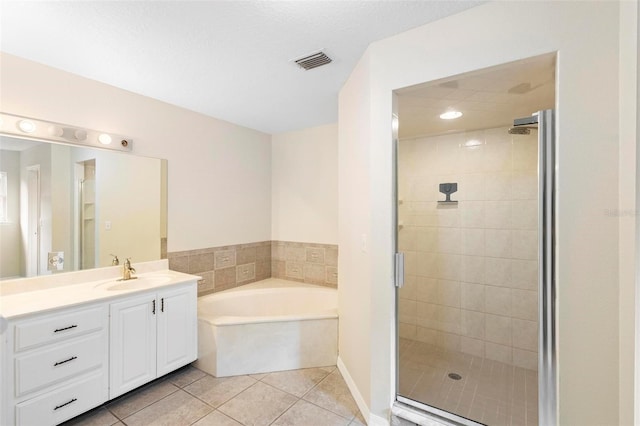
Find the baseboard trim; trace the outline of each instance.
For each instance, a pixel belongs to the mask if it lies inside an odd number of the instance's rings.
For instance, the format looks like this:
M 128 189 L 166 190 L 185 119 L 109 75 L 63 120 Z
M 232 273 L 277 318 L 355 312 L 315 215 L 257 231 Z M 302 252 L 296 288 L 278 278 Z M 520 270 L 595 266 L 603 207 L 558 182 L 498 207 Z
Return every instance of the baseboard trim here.
M 337 367 L 344 379 L 362 415 L 369 426 L 389 426 L 390 424 L 388 420 L 384 418 L 371 413 L 365 401 L 350 374 L 347 368 L 339 356 L 338 355 L 337 363 Z

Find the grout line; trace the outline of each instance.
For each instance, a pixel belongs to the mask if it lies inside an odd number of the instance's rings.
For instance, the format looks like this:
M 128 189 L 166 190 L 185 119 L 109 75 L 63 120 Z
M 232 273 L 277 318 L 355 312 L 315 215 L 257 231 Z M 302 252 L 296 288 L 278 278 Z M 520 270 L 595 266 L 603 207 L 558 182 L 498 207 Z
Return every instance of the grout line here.
M 203 419 L 203 418 L 216 411 L 216 409 L 212 409 L 212 411 L 210 411 L 190 424 L 191 425 L 192 425 Z M 206 403 L 204 404 L 208 406 L 206 407 L 212 407 Z M 200 399 L 194 398 L 195 399 L 199 400 Z M 187 394 L 190 395 L 191 397 L 191 394 Z
M 125 420 L 130 417 L 139 412 L 167 398 L 172 395 L 181 390 L 180 388 L 172 384 L 176 389 L 176 390 L 151 403 L 134 412 L 131 413 L 124 418 L 120 419 L 122 422 L 126 424 Z
M 105 407 L 110 412 L 117 418 L 122 421 L 132 415 L 165 398 L 181 389 L 177 386 L 172 383 L 169 384 L 176 389 L 161 398 L 146 405 L 122 418 L 121 418 L 107 406 L 115 403 L 114 399 L 105 403 Z M 117 397 L 117 399 L 123 401 L 135 397 L 135 395 L 141 394 L 144 390 L 153 388 L 155 386 L 166 380 L 164 377 L 154 383 L 153 382 L 146 385 L 143 385 L 142 389 L 138 388 L 129 392 L 133 394 L 128 396 L 126 393 Z
M 202 399 L 196 395 L 186 390 L 185 391 L 190 395 L 216 410 L 220 407 L 228 402 L 246 390 L 255 385 L 258 381 L 254 379 L 247 375 L 242 375 L 238 376 L 227 376 L 230 377 L 240 377 L 245 376 L 256 381 L 249 386 L 243 389 L 239 392 L 218 405 L 218 407 L 215 407 Z M 222 379 L 208 374 L 207 375 L 193 382 L 194 383 L 203 379 L 207 377 L 211 377 L 215 379 Z

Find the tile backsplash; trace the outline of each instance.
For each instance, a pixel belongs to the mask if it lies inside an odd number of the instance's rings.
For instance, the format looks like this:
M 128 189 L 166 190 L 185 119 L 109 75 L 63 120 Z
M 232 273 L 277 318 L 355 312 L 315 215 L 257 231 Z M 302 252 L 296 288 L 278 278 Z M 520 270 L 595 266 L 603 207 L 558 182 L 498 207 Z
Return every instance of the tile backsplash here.
M 272 253 L 272 276 L 278 278 L 332 287 L 337 288 L 338 268 L 337 262 L 338 258 L 338 246 L 325 244 L 291 242 L 281 241 L 271 241 Z
M 167 253 L 170 269 L 201 276 L 202 280 L 198 281 L 198 292 L 199 296 L 240 286 L 272 277 L 333 287 L 337 287 L 337 245 L 273 241 L 264 241 L 253 243 L 226 246 Z

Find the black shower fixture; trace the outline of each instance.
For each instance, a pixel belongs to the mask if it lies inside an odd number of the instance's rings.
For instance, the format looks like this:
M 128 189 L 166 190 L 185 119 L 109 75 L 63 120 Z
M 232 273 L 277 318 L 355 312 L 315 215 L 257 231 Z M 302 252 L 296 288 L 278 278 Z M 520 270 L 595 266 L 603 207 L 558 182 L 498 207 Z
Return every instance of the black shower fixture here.
M 446 199 L 443 201 L 439 201 L 439 203 L 457 203 L 457 201 L 451 200 L 451 194 L 457 192 L 457 183 L 440 183 L 439 186 L 439 192 L 440 192 L 446 195 Z

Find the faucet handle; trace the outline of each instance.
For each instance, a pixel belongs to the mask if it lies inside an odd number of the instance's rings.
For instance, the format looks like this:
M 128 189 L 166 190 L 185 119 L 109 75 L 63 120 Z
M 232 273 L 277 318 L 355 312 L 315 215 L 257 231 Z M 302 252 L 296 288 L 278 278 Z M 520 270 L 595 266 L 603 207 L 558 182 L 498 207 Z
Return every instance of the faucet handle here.
M 125 263 L 125 268 L 129 270 L 129 271 L 134 273 L 137 271 L 131 265 L 131 258 L 126 258 Z
M 111 254 L 109 255 L 113 257 L 112 262 L 112 266 L 116 266 L 119 265 L 119 260 L 117 256 L 118 255 Z

